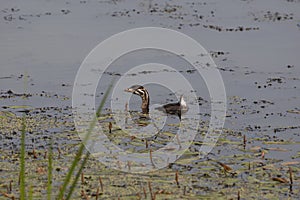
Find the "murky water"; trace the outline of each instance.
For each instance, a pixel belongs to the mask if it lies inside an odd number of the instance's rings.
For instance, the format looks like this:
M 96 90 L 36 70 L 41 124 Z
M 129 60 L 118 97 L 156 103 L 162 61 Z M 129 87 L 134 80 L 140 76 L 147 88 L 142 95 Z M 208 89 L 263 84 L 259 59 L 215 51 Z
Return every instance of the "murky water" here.
M 264 155 L 263 165 L 274 165 L 280 173 L 269 172 L 271 177 L 283 174 L 289 161 L 295 172 L 295 182 L 299 187 L 300 139 L 300 68 L 299 64 L 300 38 L 300 4 L 299 0 L 256 1 L 188 1 L 139 1 L 118 0 L 114 1 L 1 1 L 0 17 L 0 93 L 1 116 L 13 113 L 20 117 L 25 111 L 32 119 L 32 123 L 40 122 L 40 127 L 32 130 L 28 136 L 28 151 L 34 148 L 42 151 L 48 147 L 49 138 L 55 137 L 55 145 L 68 149 L 67 145 L 78 144 L 79 138 L 74 132 L 74 126 L 72 120 L 71 99 L 73 83 L 80 64 L 90 51 L 99 43 L 112 35 L 128 29 L 147 26 L 165 27 L 185 33 L 202 44 L 211 55 L 222 75 L 227 95 L 227 115 L 223 132 L 217 145 L 210 154 L 203 159 L 198 160 L 194 157 L 193 162 L 172 165 L 171 170 L 179 170 L 183 174 L 198 177 L 203 173 L 204 163 L 216 170 L 216 166 L 208 162 L 214 160 L 230 164 L 236 170 L 241 170 L 247 162 L 254 163 Z M 100 102 L 112 78 L 120 79 L 131 67 L 146 63 L 160 63 L 171 66 L 181 72 L 187 80 L 191 82 L 199 99 L 202 133 L 206 127 L 209 120 L 211 101 L 206 85 L 202 78 L 186 61 L 169 53 L 155 50 L 142 50 L 125 55 L 113 62 L 108 71 L 100 81 L 97 89 L 96 102 Z M 17 119 L 12 127 L 10 120 L 1 124 L 1 150 L 5 156 L 19 148 L 19 122 Z M 151 104 L 162 104 L 176 101 L 175 96 L 165 88 L 161 88 L 156 85 L 150 85 Z M 219 187 L 205 186 L 201 183 L 189 185 L 190 194 L 211 194 L 207 192 L 201 193 L 201 188 L 207 187 L 209 192 Z M 140 102 L 139 97 L 132 97 L 129 106 L 131 110 L 138 111 Z M 195 152 L 204 137 L 200 132 L 191 148 L 191 152 Z M 252 183 L 246 172 L 242 172 L 236 179 Z M 266 177 L 257 175 L 256 180 L 265 181 Z M 125 137 L 118 142 L 127 142 L 131 139 Z M 30 94 L 27 98 L 22 98 L 23 93 Z M 247 141 L 244 149 L 243 142 L 244 135 Z M 2 164 L 8 162 L 9 158 L 1 160 Z M 278 192 L 281 197 L 289 192 Z M 26 105 L 30 107 L 14 107 L 19 105 Z M 8 176 L 1 171 L 1 177 Z M 53 123 L 46 123 L 54 119 Z M 225 189 L 224 185 L 218 189 Z M 107 102 L 106 109 L 110 106 Z M 5 183 L 0 181 L 0 185 Z

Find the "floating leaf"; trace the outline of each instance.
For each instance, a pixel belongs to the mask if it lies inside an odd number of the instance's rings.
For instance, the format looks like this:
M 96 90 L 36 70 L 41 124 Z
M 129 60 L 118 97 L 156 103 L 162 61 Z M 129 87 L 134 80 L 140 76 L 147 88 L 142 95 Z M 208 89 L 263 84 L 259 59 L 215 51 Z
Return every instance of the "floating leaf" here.
M 286 166 L 292 165 L 296 165 L 300 164 L 300 161 L 291 161 L 289 162 L 285 162 L 281 163 L 281 165 Z
M 289 183 L 289 181 L 284 178 L 274 177 L 272 179 L 273 181 L 277 181 L 281 183 Z
M 289 110 L 286 112 L 296 114 L 300 114 L 300 110 Z
M 267 148 L 268 150 L 275 151 L 280 151 L 285 152 L 289 151 L 289 150 L 282 148 Z
M 232 169 L 232 168 L 225 164 L 220 162 L 216 162 L 223 167 L 225 171 L 231 171 Z
M 17 105 L 13 106 L 8 106 L 9 108 L 14 109 L 27 109 L 32 108 L 32 107 L 24 105 Z

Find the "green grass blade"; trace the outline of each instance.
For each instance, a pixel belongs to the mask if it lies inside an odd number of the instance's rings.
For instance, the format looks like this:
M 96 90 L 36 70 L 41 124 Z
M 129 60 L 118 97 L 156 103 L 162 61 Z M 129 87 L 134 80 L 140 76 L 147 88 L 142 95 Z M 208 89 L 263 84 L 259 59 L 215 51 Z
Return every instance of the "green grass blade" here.
M 33 188 L 31 184 L 29 188 L 28 198 L 29 200 L 33 200 Z
M 25 115 L 23 115 L 22 121 L 21 138 L 21 145 L 20 162 L 20 200 L 24 200 L 26 199 L 25 184 L 25 138 L 26 128 L 25 119 Z
M 78 181 L 79 177 L 80 177 L 84 167 L 90 155 L 90 154 L 88 151 L 84 159 L 81 164 L 80 168 L 77 173 L 74 180 L 73 181 L 73 182 L 67 195 L 66 200 L 69 200 L 71 197 Z
M 89 126 L 87 133 L 77 152 L 69 170 L 66 176 L 66 177 L 57 197 L 58 200 L 64 199 L 63 198 L 64 194 L 69 183 L 71 179 L 71 177 L 74 172 L 76 166 L 80 160 L 85 146 L 84 144 L 86 143 L 96 124 L 97 120 L 97 116 L 99 116 L 101 111 L 102 110 L 110 92 L 114 82 L 113 80 L 109 87 L 106 91 L 103 97 L 97 110 L 96 115 L 93 119 Z
M 51 200 L 52 192 L 52 177 L 53 163 L 52 165 L 53 161 L 53 157 L 52 144 L 52 139 L 50 145 L 48 152 L 48 174 L 47 191 L 47 200 Z

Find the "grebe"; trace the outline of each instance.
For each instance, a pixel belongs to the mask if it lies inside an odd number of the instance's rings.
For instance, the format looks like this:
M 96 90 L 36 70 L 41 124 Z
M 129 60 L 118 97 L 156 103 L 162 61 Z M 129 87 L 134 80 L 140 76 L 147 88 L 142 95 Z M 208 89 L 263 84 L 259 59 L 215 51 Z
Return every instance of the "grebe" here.
M 162 111 L 168 114 L 177 115 L 181 121 L 181 115 L 187 112 L 188 111 L 188 107 L 183 97 L 183 95 L 180 96 L 180 101 L 176 103 L 172 103 L 164 105 L 155 109 Z M 149 112 L 149 105 L 150 99 L 149 94 L 145 87 L 144 87 L 140 85 L 134 85 L 129 88 L 125 89 L 126 92 L 129 92 L 139 96 L 142 98 L 142 103 L 141 107 L 143 115 L 144 114 L 148 114 Z

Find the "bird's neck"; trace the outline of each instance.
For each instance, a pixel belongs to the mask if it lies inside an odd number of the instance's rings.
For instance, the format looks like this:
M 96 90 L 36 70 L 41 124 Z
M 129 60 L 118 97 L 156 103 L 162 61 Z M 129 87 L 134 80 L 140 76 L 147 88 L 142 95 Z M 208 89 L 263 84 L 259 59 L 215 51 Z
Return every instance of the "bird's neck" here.
M 143 90 L 143 95 L 141 95 L 142 100 L 142 104 L 141 106 L 143 115 L 144 114 L 148 114 L 149 112 L 149 106 L 150 98 L 148 93 L 147 90 Z

